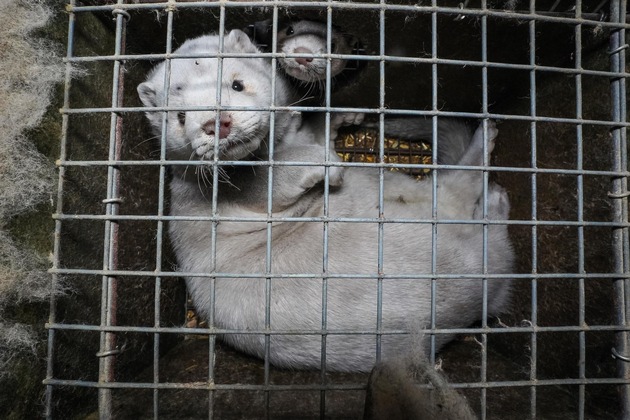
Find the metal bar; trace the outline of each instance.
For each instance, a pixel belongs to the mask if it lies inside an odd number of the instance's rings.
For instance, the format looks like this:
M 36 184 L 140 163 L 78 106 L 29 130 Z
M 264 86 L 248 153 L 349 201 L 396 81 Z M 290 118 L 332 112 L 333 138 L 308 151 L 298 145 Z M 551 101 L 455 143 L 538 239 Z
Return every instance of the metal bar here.
M 52 270 L 57 269 L 61 267 L 61 248 L 62 220 L 55 220 L 55 229 L 53 243 L 53 249 Z M 52 380 L 54 376 L 55 336 L 55 330 L 48 330 L 46 373 L 46 380 Z M 67 154 L 67 146 L 69 122 L 69 116 L 62 113 L 62 120 L 60 146 L 60 159 L 65 161 Z M 64 184 L 66 168 L 59 167 L 58 183 L 56 201 L 56 213 L 63 213 Z M 71 58 L 74 52 L 74 38 L 76 17 L 74 13 L 68 12 L 68 36 L 66 57 Z M 65 70 L 63 101 L 63 107 L 67 109 L 70 105 L 69 94 L 72 77 L 72 67 L 70 63 L 66 63 Z M 44 417 L 49 420 L 53 418 L 53 385 L 46 385 L 45 392 L 45 408 Z M 50 311 L 48 323 L 52 324 L 56 323 L 56 313 L 57 301 L 54 292 L 50 298 Z M 51 281 L 51 290 L 56 290 L 59 283 L 59 275 L 52 272 Z M 70 0 L 70 6 L 74 5 L 75 0 Z
M 481 333 L 481 351 L 480 382 L 487 382 L 488 356 L 488 338 L 487 333 Z M 488 325 L 488 277 L 482 277 L 482 308 L 481 323 L 484 330 Z M 481 62 L 487 62 L 488 52 L 488 41 L 487 16 L 481 16 Z M 488 275 L 488 223 L 482 225 L 482 274 Z M 487 223 L 488 217 L 488 171 L 483 171 L 482 175 L 482 211 L 483 221 Z M 488 113 L 488 68 L 485 66 L 481 68 L 482 72 L 482 113 Z M 488 141 L 488 119 L 484 119 L 482 123 L 483 125 L 483 167 L 489 166 Z M 480 416 L 481 420 L 487 419 L 487 390 L 483 387 L 480 391 Z M 481 0 L 481 10 L 487 9 L 487 0 Z
M 156 273 L 162 272 L 162 257 L 164 220 L 157 219 L 156 262 Z M 160 319 L 161 305 L 161 284 L 162 276 L 155 276 L 155 283 L 154 292 L 155 296 L 154 307 L 154 327 L 159 328 L 161 323 Z M 158 205 L 158 216 L 164 216 L 165 188 L 166 165 L 162 164 L 159 168 Z M 159 359 L 160 337 L 159 331 L 154 333 L 153 364 L 153 380 L 156 385 L 160 382 L 159 367 Z M 172 11 L 167 11 L 167 30 L 165 51 L 169 54 L 172 50 L 172 41 L 173 15 Z M 168 105 L 169 96 L 170 74 L 170 60 L 167 60 L 165 67 L 166 69 L 163 82 L 164 100 L 164 105 Z M 153 395 L 153 416 L 155 420 L 159 419 L 159 389 L 155 388 Z M 160 161 L 166 162 L 166 138 L 164 134 L 160 136 Z M 163 111 L 162 118 L 162 133 L 166 133 L 166 126 L 168 118 L 168 113 Z
M 439 13 L 445 15 L 466 16 L 477 17 L 484 16 L 500 18 L 507 20 L 524 21 L 536 20 L 543 22 L 550 22 L 570 24 L 575 24 L 577 20 L 573 13 L 561 12 L 538 12 L 510 11 L 491 9 L 482 9 L 451 7 L 439 7 L 434 4 L 430 6 L 395 4 L 379 4 L 363 2 L 351 2 L 311 1 L 307 2 L 303 1 L 270 0 L 270 1 L 226 2 L 193 2 L 179 3 L 175 6 L 171 3 L 162 2 L 124 5 L 125 10 L 141 9 L 146 10 L 173 10 L 173 6 L 179 9 L 188 9 L 217 8 L 223 6 L 230 8 L 255 7 L 279 7 L 285 9 L 295 8 L 308 9 L 323 9 L 330 7 L 340 10 L 367 10 L 375 11 L 386 10 L 402 12 L 411 12 L 419 14 Z M 601 20 L 602 13 L 583 13 L 580 23 L 605 27 L 620 27 Z M 112 5 L 96 5 L 94 6 L 75 6 L 68 9 L 75 13 L 102 11 L 111 11 Z M 630 27 L 627 23 L 621 27 L 626 28 Z M 628 18 L 626 17 L 622 22 L 627 22 Z
M 626 326 L 630 323 L 630 301 L 628 297 L 630 290 L 630 281 L 622 277 L 614 281 L 615 295 L 615 313 L 617 325 Z M 625 275 L 629 272 L 628 249 L 628 228 L 614 228 L 612 234 L 615 272 Z M 628 221 L 627 177 L 615 177 L 612 182 L 614 198 L 613 203 L 613 221 Z M 612 122 L 626 122 L 626 105 L 625 78 L 611 78 Z M 625 50 L 628 46 L 625 36 L 625 28 L 620 25 L 617 29 L 613 29 L 610 36 L 610 61 L 611 69 L 625 68 Z M 612 165 L 614 169 L 627 169 L 626 140 L 627 128 L 620 126 L 611 130 L 613 151 L 613 160 Z M 628 356 L 630 349 L 630 334 L 626 331 L 619 331 L 616 336 L 616 344 L 613 354 L 618 353 L 624 356 Z M 626 10 L 627 5 L 625 0 L 610 2 L 610 23 L 621 23 Z M 630 386 L 626 385 L 619 388 L 622 412 L 621 418 L 630 418 Z M 618 376 L 625 379 L 630 378 L 630 364 L 619 357 L 617 363 Z
M 323 388 L 318 384 L 306 385 L 295 384 L 287 385 L 272 385 L 236 384 L 215 384 L 203 382 L 173 383 L 164 382 L 157 385 L 158 389 L 175 389 L 228 390 L 251 391 L 309 391 L 326 389 L 327 390 L 365 390 L 366 386 L 362 384 L 330 384 Z M 499 381 L 456 383 L 449 383 L 449 387 L 457 389 L 482 389 L 538 386 L 536 387 L 571 385 L 617 385 L 630 386 L 630 380 L 615 378 L 592 378 L 586 379 L 569 378 L 565 379 L 540 379 L 536 381 L 527 380 L 519 381 Z M 97 382 L 53 379 L 49 381 L 43 381 L 47 385 L 99 388 L 105 386 Z M 116 382 L 106 385 L 113 389 L 153 389 L 156 384 L 137 382 Z M 413 384 L 420 388 L 431 386 L 427 384 Z
M 627 79 L 622 77 L 619 81 L 619 114 L 621 117 L 621 122 L 625 122 L 628 115 L 627 90 Z M 628 197 L 630 196 L 628 189 L 628 176 L 621 179 L 623 194 L 609 194 L 610 198 L 621 199 L 622 203 L 622 220 L 628 221 L 629 215 Z M 626 228 L 622 230 L 623 246 L 623 275 L 630 273 L 630 229 Z M 619 132 L 621 145 L 620 150 L 622 168 L 628 170 L 628 146 L 627 140 L 628 127 L 620 127 Z M 619 57 L 619 63 L 622 68 L 627 68 L 626 51 L 629 47 L 627 39 L 625 35 L 625 29 L 620 32 L 622 44 L 618 49 Z M 628 308 L 630 305 L 630 287 L 627 279 L 624 286 L 627 320 L 630 313 Z M 620 4 L 620 21 L 624 20 L 621 16 L 625 13 L 627 23 L 628 19 L 628 9 L 627 0 L 623 0 Z M 625 397 L 624 404 L 630 408 L 630 401 Z
M 116 382 L 107 386 L 113 389 L 151 389 L 168 390 L 177 389 L 219 391 L 229 390 L 236 391 L 264 391 L 268 392 L 287 391 L 311 391 L 334 390 L 351 391 L 366 390 L 365 384 L 331 384 L 324 387 L 316 384 L 310 385 L 301 385 L 297 384 L 287 385 L 276 385 L 272 384 L 267 386 L 263 385 L 243 384 L 218 384 L 203 382 L 174 383 L 164 382 L 158 384 L 138 382 Z M 68 380 L 54 379 L 44 382 L 48 385 L 80 387 L 101 389 L 103 385 L 97 382 L 84 381 L 80 380 Z
M 270 382 L 270 368 L 271 336 L 268 332 L 272 330 L 271 325 L 272 277 L 272 222 L 267 222 L 266 229 L 267 236 L 266 241 L 265 274 L 265 315 L 264 328 L 267 332 L 264 336 L 264 382 L 265 386 L 269 386 Z M 268 157 L 270 163 L 274 160 L 276 117 L 276 111 L 270 111 L 270 124 L 268 146 Z M 273 216 L 273 188 L 274 166 L 268 165 L 268 182 L 267 213 L 268 217 Z M 278 63 L 276 58 L 271 58 L 271 103 L 272 107 L 276 105 L 276 76 Z M 272 21 L 272 52 L 277 52 L 278 18 L 278 8 L 274 6 Z M 270 419 L 270 403 L 271 393 L 266 389 L 264 393 L 265 407 L 265 418 Z
M 615 123 L 611 121 L 595 120 L 579 120 L 570 118 L 548 117 L 539 116 L 535 117 L 519 115 L 504 114 L 442 111 L 435 110 L 427 111 L 400 109 L 363 108 L 339 107 L 332 108 L 318 107 L 302 107 L 294 106 L 258 107 L 226 106 L 222 109 L 229 110 L 270 111 L 294 111 L 303 112 L 308 111 L 341 112 L 383 113 L 387 115 L 424 116 L 434 116 L 468 118 L 482 119 L 487 118 L 498 120 L 527 121 L 575 124 L 590 124 L 598 126 L 621 127 L 629 127 L 630 123 L 626 122 Z M 61 112 L 69 114 L 108 113 L 139 112 L 147 112 L 147 108 L 137 107 L 106 107 L 102 108 L 88 108 L 62 109 Z M 176 107 L 153 107 L 150 112 L 175 111 L 183 110 L 194 111 L 213 109 L 215 107 Z M 628 78 L 629 74 L 620 74 L 618 78 Z M 240 164 L 246 164 L 242 160 Z
M 360 218 L 338 217 L 329 218 L 319 217 L 275 217 L 271 219 L 264 217 L 257 218 L 253 217 L 191 216 L 150 216 L 140 215 L 136 216 L 124 215 L 53 215 L 54 220 L 68 220 L 72 221 L 87 220 L 150 221 L 196 221 L 265 223 L 270 222 L 299 222 L 312 223 L 325 222 L 361 223 L 380 222 L 379 218 Z M 441 219 L 434 223 L 448 225 L 457 224 L 478 225 L 486 223 L 490 225 L 500 225 L 574 227 L 627 228 L 630 223 L 614 222 L 561 221 L 529 220 L 493 220 L 483 221 L 472 219 L 459 220 L 455 219 Z M 383 218 L 381 223 L 422 224 L 433 224 L 432 219 L 387 219 Z M 58 273 L 59 271 L 50 270 L 49 273 Z
M 536 21 L 532 19 L 529 23 L 529 64 L 532 68 L 530 71 L 530 110 L 529 115 L 533 118 L 537 115 L 536 102 Z M 530 370 L 529 374 L 530 380 L 537 381 L 537 335 L 535 330 L 530 336 Z M 537 169 L 537 125 L 536 121 L 530 121 L 530 138 L 531 166 L 532 170 Z M 538 322 L 537 301 L 538 281 L 537 277 L 532 277 L 531 282 L 531 323 L 535 328 Z M 531 242 L 532 262 L 531 273 L 535 276 L 537 272 L 538 258 L 537 248 L 538 242 L 538 234 L 537 225 L 532 225 L 531 230 Z M 537 172 L 533 172 L 530 179 L 531 187 L 531 217 L 533 221 L 538 221 L 537 204 Z M 533 386 L 530 389 L 530 419 L 536 419 L 537 405 L 537 388 Z M 530 2 L 530 13 L 535 13 L 535 1 Z
M 431 175 L 432 188 L 431 239 L 431 301 L 430 326 L 432 331 L 438 328 L 437 327 L 437 268 L 438 246 L 437 241 L 438 227 L 437 223 L 438 217 L 438 191 L 437 187 L 438 181 L 438 171 L 434 170 Z M 437 113 L 432 117 L 432 162 L 439 162 L 437 153 L 438 149 L 438 112 L 438 68 L 437 63 L 431 64 L 431 83 L 432 97 L 431 102 L 432 110 Z M 437 58 L 438 54 L 437 46 L 438 42 L 437 29 L 437 13 L 432 13 L 431 18 L 431 58 Z M 430 342 L 430 348 L 429 361 L 433 366 L 436 362 L 436 335 L 432 332 L 429 336 Z M 432 0 L 432 5 L 436 7 L 436 0 Z
M 115 333 L 111 332 L 103 332 L 101 336 L 100 351 L 96 354 L 99 359 L 99 383 L 110 383 L 115 381 L 115 368 L 117 341 Z M 101 312 L 101 323 L 107 326 L 116 325 L 117 309 L 117 289 L 118 281 L 116 276 L 103 276 Z M 114 220 L 107 220 L 105 224 L 103 266 L 105 270 L 111 269 L 116 270 L 118 265 L 118 251 L 119 247 L 118 222 Z M 108 171 L 106 209 L 106 215 L 117 215 L 119 211 L 120 199 L 119 195 L 120 177 L 120 169 L 115 166 L 109 166 Z M 109 160 L 121 160 L 123 118 L 120 114 L 112 113 L 111 118 L 109 154 Z M 122 61 L 114 61 L 112 92 L 112 107 L 122 107 L 124 88 L 124 67 Z M 115 8 L 112 12 L 116 17 L 115 49 L 117 55 L 124 54 L 125 47 L 126 25 L 129 13 Z M 99 389 L 99 415 L 101 419 L 106 420 L 113 418 L 111 389 L 103 387 Z M 122 0 L 118 0 L 118 5 L 122 4 Z
M 379 168 L 396 169 L 456 169 L 466 171 L 470 171 L 482 169 L 487 171 L 531 173 L 561 174 L 568 175 L 587 175 L 611 177 L 627 177 L 630 173 L 626 171 L 577 170 L 571 169 L 539 168 L 490 166 L 490 167 L 477 166 L 430 164 L 397 163 L 337 162 L 331 161 L 325 166 L 341 167 Z M 221 161 L 216 164 L 205 161 L 150 160 L 144 161 L 124 160 L 113 161 L 103 160 L 94 161 L 65 161 L 62 166 L 161 166 L 165 165 L 174 167 L 179 166 L 268 166 L 313 166 L 313 162 L 299 161 L 283 161 L 270 163 L 266 161 Z
M 384 173 L 382 168 L 379 168 L 378 203 L 378 211 L 379 215 L 377 225 L 377 274 L 376 285 L 377 289 L 376 314 L 376 327 L 377 333 L 375 337 L 375 360 L 377 364 L 381 361 L 382 351 L 382 336 L 381 332 L 383 328 L 383 279 L 382 274 L 384 273 L 383 262 L 383 254 L 384 224 L 380 222 L 384 219 Z M 385 109 L 385 99 L 386 93 L 385 84 L 386 80 L 385 61 L 379 61 L 379 109 Z M 379 13 L 379 51 L 382 56 L 385 51 L 385 28 L 386 20 L 385 9 L 381 9 Z M 379 115 L 379 162 L 384 162 L 384 116 L 381 112 Z M 381 0 L 382 6 L 385 2 Z
M 535 173 L 573 175 L 586 175 L 610 177 L 625 177 L 630 175 L 627 171 L 576 170 L 570 169 L 560 169 L 516 167 L 508 167 L 494 166 L 490 167 L 426 164 L 368 163 L 358 162 L 331 162 L 327 166 L 343 167 L 382 168 L 397 169 L 455 169 L 466 171 L 470 171 L 482 169 L 487 171 L 502 172 Z M 66 161 L 63 166 L 108 166 L 112 165 L 119 166 L 160 166 L 164 165 L 171 166 L 215 166 L 202 161 L 169 161 L 156 160 L 152 161 Z M 270 166 L 269 162 L 263 161 L 251 162 L 237 161 L 220 161 L 216 166 Z M 313 166 L 313 162 L 274 162 L 272 166 Z M 615 198 L 612 193 L 608 193 L 610 198 Z
M 163 277 L 207 277 L 244 278 L 266 278 L 265 274 L 257 273 L 234 273 L 204 272 L 200 273 L 188 272 L 123 271 L 78 269 L 65 268 L 50 270 L 51 273 L 58 274 L 106 275 L 152 277 L 159 275 Z M 433 277 L 437 279 L 481 279 L 485 277 L 490 279 L 499 278 L 505 278 L 505 275 L 495 274 L 489 274 L 485 276 L 481 274 L 446 274 L 417 273 L 413 274 L 384 274 L 380 275 L 383 279 L 429 279 Z M 556 279 L 560 278 L 611 279 L 621 278 L 619 273 L 589 273 L 583 275 L 579 273 L 548 273 L 522 274 L 514 273 L 511 277 L 517 279 Z M 354 279 L 379 279 L 379 274 L 363 274 L 329 273 L 327 277 Z M 316 273 L 302 273 L 298 274 L 269 274 L 270 278 L 306 278 L 319 277 Z M 623 278 L 630 278 L 630 274 L 625 274 Z
M 223 57 L 219 56 L 225 49 L 225 8 L 222 1 L 219 10 L 219 45 L 217 57 L 217 90 L 215 100 L 216 107 L 215 128 L 215 133 L 220 133 L 219 125 L 221 124 L 220 114 L 224 109 L 222 102 L 223 90 Z M 219 167 L 217 163 L 219 159 L 219 141 L 215 141 L 213 146 L 214 150 L 213 156 L 212 177 L 212 197 L 211 212 L 214 218 L 218 215 Z M 208 334 L 208 383 L 215 383 L 216 338 L 216 334 Z M 210 282 L 210 307 L 207 321 L 208 329 L 215 330 L 216 290 L 216 276 L 209 276 L 207 280 Z M 218 221 L 213 221 L 211 228 L 211 266 L 216 272 L 217 268 L 217 240 L 218 236 L 217 231 Z M 214 419 L 214 410 L 215 394 L 213 390 L 208 390 L 208 420 Z M 198 170 L 206 170 L 205 168 L 199 167 Z M 218 135 L 214 135 L 216 140 Z
M 320 383 L 324 388 L 327 383 L 327 335 L 325 332 L 328 327 L 328 273 L 329 251 L 329 224 L 327 220 L 329 216 L 330 170 L 330 166 L 324 166 L 324 173 L 323 222 L 322 265 L 322 291 L 321 324 L 322 328 L 320 359 Z M 325 137 L 324 162 L 330 162 L 332 142 L 331 135 L 331 116 L 330 112 L 326 112 L 325 119 Z M 331 92 L 332 88 L 331 59 L 327 57 L 326 61 L 325 90 L 325 104 L 326 108 L 331 108 Z M 333 29 L 332 20 L 332 8 L 328 7 L 326 17 L 326 50 L 330 55 L 332 48 L 332 33 Z M 326 390 L 320 391 L 320 418 L 325 418 L 326 412 Z
M 586 334 L 584 330 L 578 333 L 579 345 L 579 358 L 578 365 L 580 379 L 586 378 Z M 580 326 L 586 326 L 585 313 L 585 278 L 578 278 L 578 313 Z M 584 221 L 584 190 L 583 175 L 577 175 L 577 217 L 578 221 Z M 584 226 L 577 227 L 578 239 L 578 271 L 580 274 L 585 273 Z M 575 68 L 579 71 L 582 67 L 582 25 L 575 25 Z M 576 104 L 576 118 L 582 118 L 583 110 L 582 81 L 582 74 L 578 72 L 575 76 Z M 576 165 L 578 170 L 583 168 L 584 153 L 583 148 L 583 125 L 576 125 L 577 148 Z M 578 416 L 579 420 L 584 420 L 585 416 L 585 411 L 586 389 L 584 384 L 578 385 Z M 578 18 L 582 12 L 582 2 L 577 0 L 575 13 Z
M 307 54 L 272 53 L 262 52 L 253 54 L 227 53 L 210 54 L 206 53 L 176 54 L 159 53 L 149 54 L 129 54 L 94 56 L 77 56 L 62 59 L 66 62 L 90 62 L 124 60 L 150 61 L 179 58 L 214 58 L 218 56 L 224 58 L 244 58 L 248 57 L 273 58 L 296 58 L 300 57 L 330 59 L 345 59 L 361 61 L 365 61 L 418 64 L 434 64 L 458 66 L 483 67 L 502 69 L 508 69 L 529 71 L 533 69 L 543 72 L 566 74 L 582 74 L 596 76 L 609 76 L 628 77 L 629 74 L 622 69 L 618 72 L 589 69 L 578 71 L 573 67 L 540 66 L 533 66 L 526 64 L 495 62 L 491 61 L 487 62 L 476 60 L 465 60 L 453 58 L 392 56 L 384 54 L 372 55 L 332 54 L 317 53 Z
M 199 335 L 218 334 L 259 335 L 265 334 L 276 335 L 321 335 L 324 331 L 319 329 L 299 330 L 278 330 L 268 331 L 264 329 L 249 329 L 245 330 L 237 329 L 173 327 L 158 327 L 111 326 L 107 327 L 95 325 L 60 323 L 55 324 L 46 324 L 46 328 L 58 330 L 87 331 L 135 332 L 142 333 L 170 333 Z M 522 327 L 491 327 L 483 328 L 475 327 L 435 329 L 428 328 L 418 329 L 419 332 L 441 334 L 480 334 L 485 332 L 491 334 L 520 333 L 577 332 L 581 331 L 592 332 L 607 332 L 630 331 L 630 326 L 608 325 L 595 325 L 586 327 L 577 325 L 571 326 L 565 326 L 543 327 L 530 325 L 526 322 Z M 376 335 L 379 330 L 350 330 L 328 329 L 325 334 L 332 335 Z M 408 330 L 383 330 L 382 335 L 391 335 L 408 334 Z

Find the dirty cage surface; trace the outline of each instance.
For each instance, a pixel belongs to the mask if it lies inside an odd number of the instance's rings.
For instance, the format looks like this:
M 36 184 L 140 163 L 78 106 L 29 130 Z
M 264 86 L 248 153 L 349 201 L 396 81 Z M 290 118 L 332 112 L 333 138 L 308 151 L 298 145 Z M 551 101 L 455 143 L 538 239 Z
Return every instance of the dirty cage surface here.
M 376 126 L 394 115 L 430 119 L 436 128 L 439 119 L 451 117 L 498 123 L 499 133 L 492 160 L 483 166 L 485 202 L 490 181 L 505 187 L 512 205 L 509 220 L 481 219 L 485 234 L 480 257 L 487 261 L 487 229 L 493 225 L 507 225 L 516 254 L 514 295 L 508 311 L 499 318 L 489 317 L 486 297 L 478 324 L 450 331 L 431 324 L 421 330 L 430 338 L 454 331 L 459 336 L 436 354 L 433 339 L 430 358 L 481 418 L 610 418 L 628 416 L 630 408 L 630 344 L 628 337 L 629 246 L 627 204 L 626 1 L 437 1 L 296 2 L 86 1 L 68 2 L 68 70 L 65 84 L 52 280 L 64 279 L 76 291 L 71 298 L 53 298 L 49 324 L 46 388 L 46 416 L 52 418 L 84 417 L 97 413 L 103 418 L 161 418 L 362 417 L 367 374 L 329 372 L 326 367 L 326 338 L 336 332 L 325 329 L 327 280 L 353 274 L 326 272 L 329 224 L 342 222 L 330 216 L 301 221 L 321 224 L 322 270 L 317 279 L 323 289 L 321 330 L 301 332 L 321 336 L 322 370 L 307 372 L 276 369 L 269 362 L 271 328 L 269 308 L 277 278 L 298 279 L 301 274 L 248 273 L 249 278 L 265 280 L 266 328 L 258 332 L 267 345 L 263 361 L 242 355 L 217 340 L 217 334 L 235 334 L 197 316 L 186 300 L 182 276 L 168 243 L 169 174 L 173 165 L 205 166 L 217 175 L 222 162 L 167 162 L 164 138 L 152 138 L 135 90 L 152 66 L 165 59 L 187 38 L 241 28 L 269 19 L 274 33 L 290 18 L 322 21 L 330 32 L 337 27 L 361 41 L 344 55 L 324 54 L 330 79 L 332 58 L 346 58 L 359 64 L 347 84 L 322 83 L 310 100 L 290 107 L 295 111 L 330 113 L 334 111 L 361 112 Z M 330 167 L 367 165 L 379 171 L 379 213 L 383 213 L 383 170 L 402 170 L 433 184 L 433 195 L 437 194 L 436 134 L 421 142 L 392 138 L 379 129 L 360 128 L 342 132 L 335 145 L 345 164 L 327 158 L 324 187 L 328 195 Z M 443 223 L 434 204 L 432 219 L 404 221 L 432 226 L 426 241 L 436 254 L 436 231 Z M 281 221 L 268 200 L 266 259 L 272 254 L 272 221 Z M 383 225 L 392 221 L 382 216 L 369 219 L 356 218 L 350 222 L 378 224 L 378 244 L 383 242 Z M 386 330 L 378 320 L 370 333 L 378 344 L 385 335 L 410 332 Z M 230 223 L 218 214 L 215 205 L 203 220 L 211 221 L 214 240 L 219 223 Z M 378 288 L 386 277 L 381 254 L 374 256 Z M 432 284 L 450 279 L 433 266 L 430 277 Z M 263 52 L 278 74 L 279 52 Z M 491 275 L 456 275 L 460 278 L 483 278 L 484 291 Z M 72 66 L 86 70 L 74 80 Z M 167 104 L 158 111 L 184 110 Z M 191 273 L 195 276 L 218 277 L 216 273 Z M 334 47 L 329 35 L 326 50 Z

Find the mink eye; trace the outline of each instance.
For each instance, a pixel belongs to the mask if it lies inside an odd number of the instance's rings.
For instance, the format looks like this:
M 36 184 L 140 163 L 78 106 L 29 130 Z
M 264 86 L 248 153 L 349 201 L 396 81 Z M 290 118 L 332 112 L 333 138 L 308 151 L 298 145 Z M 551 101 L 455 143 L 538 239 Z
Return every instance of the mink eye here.
M 244 88 L 243 82 L 239 80 L 234 80 L 232 84 L 232 89 L 238 92 L 242 91 Z
M 185 112 L 178 112 L 177 114 L 177 118 L 180 124 L 183 125 L 185 124 L 186 115 Z
M 286 30 L 286 35 L 289 36 L 293 34 L 294 34 L 294 30 L 290 25 Z

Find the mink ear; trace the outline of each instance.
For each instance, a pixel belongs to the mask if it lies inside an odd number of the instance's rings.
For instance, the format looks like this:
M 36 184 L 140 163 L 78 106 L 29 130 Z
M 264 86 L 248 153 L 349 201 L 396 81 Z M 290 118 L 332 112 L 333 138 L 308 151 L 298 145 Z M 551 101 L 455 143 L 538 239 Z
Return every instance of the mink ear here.
M 156 94 L 155 90 L 150 82 L 144 82 L 137 86 L 137 91 L 142 102 L 146 107 L 156 107 L 157 105 Z
M 228 44 L 235 47 L 242 52 L 247 53 L 255 53 L 260 51 L 257 48 L 252 42 L 245 32 L 238 29 L 233 29 L 235 30 L 230 31 L 226 39 L 226 45 Z
M 249 25 L 245 28 L 243 30 L 255 44 L 263 49 L 271 49 L 272 32 L 272 19 L 267 19 L 265 20 L 256 22 L 253 24 Z

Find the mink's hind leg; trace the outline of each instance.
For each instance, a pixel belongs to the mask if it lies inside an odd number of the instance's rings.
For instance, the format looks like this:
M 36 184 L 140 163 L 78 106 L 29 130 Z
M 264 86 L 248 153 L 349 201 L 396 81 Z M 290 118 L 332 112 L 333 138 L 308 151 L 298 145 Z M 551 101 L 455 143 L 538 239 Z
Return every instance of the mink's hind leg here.
M 465 166 L 482 166 L 484 163 L 484 130 L 483 123 L 481 123 L 474 133 L 472 140 L 468 148 L 458 163 L 458 165 Z M 487 150 L 488 156 L 490 156 L 494 147 L 498 132 L 495 121 L 489 120 L 487 124 Z

